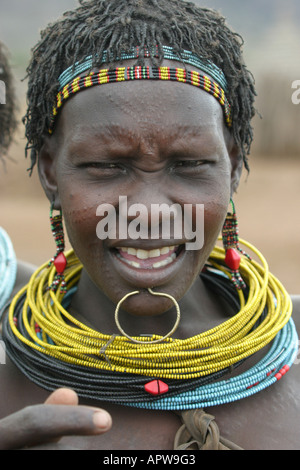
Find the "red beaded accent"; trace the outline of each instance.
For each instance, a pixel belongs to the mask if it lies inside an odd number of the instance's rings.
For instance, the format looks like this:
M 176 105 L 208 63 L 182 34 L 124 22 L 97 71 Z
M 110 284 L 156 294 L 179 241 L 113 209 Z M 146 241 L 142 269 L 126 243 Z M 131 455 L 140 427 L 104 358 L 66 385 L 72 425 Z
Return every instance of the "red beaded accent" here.
M 236 271 L 239 269 L 241 257 L 237 251 L 233 248 L 229 248 L 226 252 L 225 261 L 228 267 L 234 271 Z
M 286 366 L 283 366 L 277 374 L 275 374 L 275 378 L 276 376 L 277 380 L 279 380 L 283 377 L 282 376 L 286 374 L 290 368 L 288 365 L 284 365 Z
M 67 262 L 66 258 L 63 252 L 62 252 L 58 254 L 54 261 L 54 265 L 58 274 L 62 274 L 66 268 Z
M 168 392 L 169 388 L 167 384 L 160 380 L 154 380 L 144 385 L 145 391 L 152 395 L 160 395 Z
M 234 203 L 231 199 L 232 213 L 228 212 L 222 228 L 222 236 L 223 244 L 225 252 L 225 263 L 229 268 L 232 274 L 231 279 L 234 285 L 238 289 L 245 288 L 246 286 L 244 281 L 239 271 L 240 264 L 241 260 L 241 254 L 245 256 L 250 260 L 249 255 L 239 247 L 238 225 L 237 220 Z

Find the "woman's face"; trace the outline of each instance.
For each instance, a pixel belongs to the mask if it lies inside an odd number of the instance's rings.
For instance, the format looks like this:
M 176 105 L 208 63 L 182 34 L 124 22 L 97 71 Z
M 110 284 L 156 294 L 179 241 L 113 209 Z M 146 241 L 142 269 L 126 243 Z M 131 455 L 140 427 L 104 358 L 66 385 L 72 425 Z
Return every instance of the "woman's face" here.
M 232 191 L 233 182 L 239 178 L 238 162 L 231 147 L 229 134 L 223 123 L 222 109 L 216 100 L 207 93 L 192 86 L 178 83 L 146 81 L 97 86 L 79 93 L 67 102 L 62 109 L 55 132 L 45 143 L 40 156 L 40 173 L 49 198 L 55 195 L 57 208 L 61 205 L 65 225 L 71 244 L 93 283 L 115 304 L 127 293 L 140 290 L 142 294 L 130 298 L 124 307 L 130 313 L 142 315 L 159 314 L 170 307 L 170 303 L 159 301 L 145 291 L 149 287 L 174 296 L 178 301 L 187 292 L 199 274 L 213 247 L 222 227 Z M 192 207 L 192 227 L 204 235 L 204 245 L 199 249 L 186 249 L 185 245 L 188 240 L 184 228 L 181 235 L 170 231 L 170 239 L 151 237 L 151 230 L 156 225 L 162 226 L 163 218 L 156 218 L 155 205 L 176 205 L 184 211 L 185 205 Z M 116 237 L 112 233 L 105 239 L 99 239 L 99 224 L 107 214 L 97 215 L 104 204 L 109 204 L 115 209 L 111 213 L 116 222 Z M 118 234 L 120 216 L 128 227 L 139 215 L 139 221 L 150 230 L 146 239 L 133 239 L 130 235 Z M 134 204 L 143 205 L 146 212 L 128 215 L 128 209 Z M 199 205 L 204 205 L 204 219 L 203 224 L 196 218 Z M 120 204 L 120 196 L 126 197 L 127 211 Z

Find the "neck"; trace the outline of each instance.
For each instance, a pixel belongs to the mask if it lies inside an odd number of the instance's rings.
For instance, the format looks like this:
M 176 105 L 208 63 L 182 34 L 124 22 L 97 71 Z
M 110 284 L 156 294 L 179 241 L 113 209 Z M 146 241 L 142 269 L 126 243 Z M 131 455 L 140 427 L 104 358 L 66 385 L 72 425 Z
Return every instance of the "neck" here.
M 179 302 L 181 317 L 180 323 L 177 330 L 173 336 L 179 338 L 184 339 L 202 332 L 214 327 L 228 318 L 228 314 L 233 314 L 230 310 L 204 283 L 199 276 L 194 284 Z M 83 270 L 76 294 L 73 296 L 70 307 L 70 312 L 84 323 L 96 330 L 104 334 L 120 334 L 115 323 L 114 316 L 116 307 L 91 280 L 85 270 Z M 176 316 L 175 308 L 172 308 L 159 316 L 147 317 L 132 315 L 122 310 L 119 319 L 125 331 L 132 336 L 138 336 L 141 334 L 152 334 L 164 335 L 171 330 L 175 322 Z

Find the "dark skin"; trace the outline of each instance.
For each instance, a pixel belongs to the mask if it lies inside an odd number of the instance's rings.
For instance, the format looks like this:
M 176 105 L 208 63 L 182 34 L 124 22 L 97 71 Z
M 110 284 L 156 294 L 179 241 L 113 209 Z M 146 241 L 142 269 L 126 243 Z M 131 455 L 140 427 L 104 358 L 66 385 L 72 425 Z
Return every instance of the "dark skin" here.
M 63 209 L 65 225 L 71 242 L 84 267 L 78 290 L 72 301 L 72 313 L 104 333 L 118 333 L 113 317 L 116 303 L 123 295 L 138 288 L 141 292 L 125 304 L 122 314 L 122 325 L 129 334 L 136 334 L 144 330 L 164 335 L 174 324 L 174 310 L 172 304 L 150 296 L 145 289 L 150 286 L 172 295 L 180 302 L 181 320 L 175 337 L 186 338 L 224 321 L 231 312 L 205 287 L 198 275 L 216 241 L 226 214 L 230 197 L 237 188 L 241 170 L 239 155 L 223 122 L 222 110 L 216 100 L 204 92 L 186 85 L 170 83 L 139 82 L 91 89 L 80 93 L 69 101 L 62 110 L 53 136 L 46 139 L 39 158 L 39 170 L 42 183 L 49 200 L 55 200 L 55 207 Z M 22 420 L 22 410 L 16 419 L 9 416 L 5 422 L 6 433 L 0 431 L 2 446 L 19 448 L 28 443 L 37 446 L 36 435 L 42 436 L 45 443 L 53 438 L 78 434 L 45 446 L 53 448 L 72 447 L 83 449 L 172 449 L 174 436 L 181 423 L 175 413 L 137 410 L 103 403 L 90 403 L 80 400 L 80 407 L 73 392 L 64 389 L 50 398 L 50 404 L 34 406 L 26 409 L 27 421 Z M 130 203 L 203 203 L 205 207 L 205 245 L 200 251 L 183 251 L 172 264 L 151 271 L 126 265 L 115 254 L 119 246 L 135 247 L 148 250 L 167 245 L 163 240 L 99 240 L 96 235 L 96 209 L 99 204 L 109 202 L 118 208 L 118 195 L 127 195 Z M 300 405 L 297 395 L 300 380 L 296 365 L 279 383 L 255 396 L 239 402 L 207 410 L 215 415 L 222 435 L 245 449 L 297 448 L 299 432 L 298 412 Z M 10 362 L 1 369 L 0 389 L 3 396 L 9 397 L 0 407 L 0 416 L 6 416 L 27 406 L 46 401 L 48 393 L 27 380 Z M 93 419 L 96 407 L 107 410 L 112 418 L 112 429 L 110 420 L 104 424 L 107 416 L 103 411 L 100 419 L 102 426 L 96 428 Z M 294 299 L 294 321 L 299 325 L 300 303 Z M 31 422 L 35 423 L 33 435 L 28 430 Z M 181 239 L 169 243 L 181 245 L 186 241 Z M 12 436 L 21 428 L 19 440 Z M 10 443 L 5 443 L 3 434 L 10 437 Z
M 27 263 L 21 260 L 18 260 L 17 267 L 17 275 L 13 293 L 17 293 L 29 280 L 31 276 L 36 269 L 34 265 Z

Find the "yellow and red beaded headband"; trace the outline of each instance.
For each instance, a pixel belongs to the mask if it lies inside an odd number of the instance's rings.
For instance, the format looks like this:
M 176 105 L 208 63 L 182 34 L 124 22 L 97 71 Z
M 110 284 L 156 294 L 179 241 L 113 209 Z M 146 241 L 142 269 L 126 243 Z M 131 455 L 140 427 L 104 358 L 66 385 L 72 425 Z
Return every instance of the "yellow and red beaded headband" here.
M 186 63 L 194 65 L 203 70 L 208 72 L 210 76 L 196 71 L 189 71 L 183 68 L 179 68 L 147 66 L 118 67 L 114 69 L 102 69 L 97 72 L 93 72 L 83 75 L 86 70 L 90 70 L 92 65 L 92 60 L 90 56 L 83 62 L 70 67 L 59 77 L 60 89 L 57 95 L 52 115 L 50 120 L 49 133 L 53 132 L 55 120 L 59 110 L 68 98 L 81 91 L 93 86 L 111 83 L 138 80 L 158 80 L 175 81 L 192 85 L 206 91 L 217 99 L 223 109 L 226 125 L 230 128 L 232 124 L 231 117 L 231 110 L 230 105 L 225 95 L 226 80 L 222 71 L 212 63 L 201 61 L 199 58 L 188 51 L 183 51 L 183 59 L 172 53 L 168 47 L 164 46 L 164 59 L 181 60 Z M 138 47 L 133 54 L 122 55 L 122 60 L 140 56 L 139 55 Z M 147 58 L 149 53 L 145 52 L 144 54 Z

